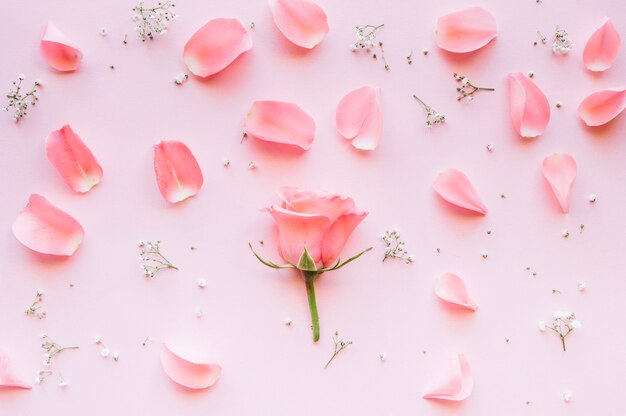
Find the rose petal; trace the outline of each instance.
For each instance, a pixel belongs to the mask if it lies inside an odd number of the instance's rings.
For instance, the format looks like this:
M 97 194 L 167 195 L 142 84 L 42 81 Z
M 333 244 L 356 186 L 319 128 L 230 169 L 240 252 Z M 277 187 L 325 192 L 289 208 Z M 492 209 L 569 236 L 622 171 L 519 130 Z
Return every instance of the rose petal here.
M 345 214 L 340 216 L 332 225 L 330 229 L 325 235 L 322 242 L 322 263 L 326 266 L 332 265 L 339 256 L 352 232 L 356 227 L 369 213 L 362 211 L 361 212 Z
M 262 140 L 284 144 L 294 145 L 306 150 L 310 148 L 314 140 L 316 125 L 312 118 L 297 105 L 292 103 L 277 101 L 254 101 L 248 113 L 244 125 L 245 132 Z
M 445 200 L 455 205 L 484 215 L 488 212 L 487 208 L 481 200 L 477 192 L 465 174 L 458 170 L 450 168 L 439 174 L 433 184 L 434 191 Z
M 442 16 L 438 19 L 436 31 L 437 39 L 437 45 L 441 48 L 448 51 L 458 53 L 464 53 L 474 51 L 486 45 L 497 36 L 497 28 L 495 19 L 493 15 L 487 11 L 479 7 L 471 7 Z
M 221 376 L 222 369 L 220 365 L 191 359 L 174 351 L 169 345 L 164 344 L 160 354 L 160 358 L 163 369 L 170 379 L 183 386 L 192 389 L 205 389 L 214 385 Z
M 335 222 L 341 215 L 357 212 L 354 201 L 350 198 L 336 193 L 330 193 L 322 191 L 312 191 L 289 187 L 284 187 L 279 190 L 278 194 L 282 201 L 281 206 L 286 210 L 301 213 L 323 215 L 329 218 L 331 222 Z
M 275 23 L 278 28 L 288 40 L 297 45 L 304 48 L 311 49 L 320 43 L 329 31 L 329 27 L 327 21 L 327 17 L 323 9 L 311 0 L 269 0 L 269 6 Z
M 609 122 L 619 115 L 626 107 L 626 88 L 617 88 L 613 89 L 602 90 L 591 94 L 582 101 L 578 108 L 578 113 L 581 119 L 589 126 L 599 126 Z
M 164 141 L 154 146 L 154 165 L 158 187 L 163 197 L 169 202 L 174 203 L 179 202 L 197 194 L 201 189 L 203 182 L 203 177 L 202 172 L 195 158 L 188 147 L 183 143 L 179 141 Z
M 48 159 L 61 175 L 70 188 L 77 192 L 86 192 L 99 182 L 103 174 L 101 167 L 89 149 L 83 142 L 79 136 L 73 131 L 69 125 L 65 125 L 59 130 L 54 131 L 46 138 L 46 154 Z
M 432 389 L 422 396 L 426 399 L 436 399 L 452 401 L 460 401 L 466 399 L 471 393 L 473 389 L 473 378 L 469 364 L 467 360 L 463 354 L 458 354 L 458 360 L 446 375 L 438 387 Z
M 587 42 L 583 51 L 583 61 L 586 68 L 592 71 L 603 71 L 611 67 L 618 55 L 621 44 L 621 37 L 610 20 L 606 17 L 603 23 L 591 36 Z
M 40 51 L 44 59 L 50 66 L 59 71 L 74 71 L 79 67 L 83 57 L 82 53 L 67 36 L 58 29 L 52 22 L 48 22 L 46 29 L 40 43 Z
M 551 113 L 549 102 L 542 92 L 525 74 L 519 72 L 509 74 L 510 112 L 513 125 L 517 133 L 523 137 L 536 137 L 544 132 L 549 122 Z
M 349 93 L 341 100 L 337 108 L 336 117 L 336 123 L 340 134 L 347 139 L 353 139 L 352 144 L 355 148 L 363 150 L 372 150 L 376 148 L 380 140 L 382 129 L 382 114 L 378 98 L 380 89 L 367 86 L 364 86 Z
M 567 213 L 569 209 L 569 195 L 576 176 L 576 163 L 573 157 L 567 154 L 556 153 L 545 158 L 543 162 L 543 172 L 544 176 L 550 185 L 556 197 L 563 212 Z
M 37 194 L 31 194 L 28 203 L 20 212 L 12 226 L 13 233 L 20 242 L 31 250 L 46 254 L 65 256 L 71 256 L 78 248 L 84 238 L 84 231 L 81 225 L 71 216 L 53 205 L 45 198 Z
M 444 301 L 475 311 L 479 308 L 469 294 L 464 282 L 458 275 L 447 273 L 439 277 L 436 282 L 435 289 L 435 294 Z
M 14 388 L 31 389 L 32 387 L 30 380 L 18 374 L 13 365 L 13 363 L 9 356 L 4 350 L 0 349 L 0 387 L 5 388 Z
M 252 41 L 249 34 L 238 19 L 218 18 L 210 21 L 196 31 L 185 45 L 183 55 L 184 61 L 189 70 L 196 76 L 205 77 L 218 73 L 232 63 L 238 56 L 252 48 Z

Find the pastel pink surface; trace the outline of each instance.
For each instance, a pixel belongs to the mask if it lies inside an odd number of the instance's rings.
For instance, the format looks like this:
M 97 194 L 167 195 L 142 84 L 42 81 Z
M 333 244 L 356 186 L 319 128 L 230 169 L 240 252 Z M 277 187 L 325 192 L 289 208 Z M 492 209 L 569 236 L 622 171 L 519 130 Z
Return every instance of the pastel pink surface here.
M 158 144 L 154 145 L 154 167 L 156 176 L 157 184 L 162 195 L 168 202 L 177 203 L 197 194 L 200 190 L 204 181 L 201 169 L 196 159 L 189 148 L 183 143 L 179 141 L 163 141 Z
M 314 142 L 316 126 L 312 118 L 297 105 L 292 103 L 277 101 L 255 101 L 252 105 L 247 114 L 244 124 L 244 131 L 259 139 L 266 141 L 297 146 L 304 150 L 308 150 Z
M 545 130 L 550 120 L 551 111 L 549 102 L 541 90 L 524 74 L 519 72 L 509 74 L 508 78 L 510 109 L 510 115 L 514 128 L 521 137 L 528 138 L 532 138 L 541 135 Z
M 443 375 L 442 380 L 438 386 L 430 390 L 422 396 L 426 399 L 436 399 L 450 401 L 459 401 L 464 400 L 469 397 L 473 389 L 473 378 L 471 369 L 467 360 L 463 354 L 458 354 L 458 360 L 448 373 Z
M 80 66 L 83 56 L 81 51 L 75 46 L 73 41 L 66 36 L 55 24 L 49 21 L 40 43 L 40 52 L 45 61 L 53 68 L 59 71 L 67 72 L 76 70 Z
M 0 349 L 0 388 L 11 388 L 32 389 L 32 383 L 26 379 L 23 375 L 19 374 L 15 368 L 11 358 L 4 350 Z
M 572 186 L 576 178 L 576 163 L 573 157 L 567 154 L 555 153 L 544 159 L 542 168 L 544 176 L 550 185 L 553 192 L 563 212 L 566 213 L 569 211 L 569 198 Z
M 614 61 L 617 59 L 621 45 L 621 39 L 620 35 L 611 21 L 606 17 L 603 23 L 591 36 L 584 47 L 583 54 L 583 60 L 584 64 L 589 70 L 594 72 L 603 71 L 611 67 Z
M 47 199 L 37 194 L 32 194 L 29 198 L 28 203 L 19 213 L 12 226 L 13 233 L 17 240 L 30 249 L 40 253 L 61 256 L 71 256 L 78 248 L 82 242 L 84 234 L 83 228 L 73 217 L 50 203 Z
M 435 294 L 443 300 L 449 303 L 454 304 L 473 311 L 477 311 L 478 307 L 475 301 L 471 297 L 463 280 L 458 275 L 450 273 L 445 273 L 437 278 L 435 288 Z
M 484 215 L 489 211 L 483 203 L 473 185 L 465 174 L 457 169 L 450 168 L 438 174 L 433 184 L 433 188 L 438 195 L 450 203 L 460 207 Z
M 373 87 L 365 86 L 349 92 L 338 104 L 336 115 L 336 122 L 339 133 L 347 139 L 352 139 L 351 144 L 356 148 L 362 150 L 374 150 L 378 145 L 382 132 L 382 113 L 379 102 L 379 90 Z
M 326 14 L 322 8 L 314 2 L 310 0 L 268 0 L 274 22 L 278 28 L 287 39 L 296 45 L 304 48 L 311 49 L 319 44 L 324 38 L 329 30 Z
M 611 121 L 626 109 L 626 88 L 617 88 L 613 89 L 608 89 L 595 92 L 585 98 L 580 104 L 578 108 L 578 113 L 581 119 L 589 126 L 594 127 L 603 125 Z
M 453 12 L 440 17 L 437 22 L 436 32 L 437 38 L 437 45 L 441 48 L 450 52 L 461 53 L 471 52 L 481 48 L 486 45 L 497 36 L 497 27 L 495 17 L 488 11 L 479 7 L 473 7 Z
M 192 389 L 205 389 L 214 385 L 221 376 L 222 368 L 217 364 L 201 361 L 187 357 L 183 354 L 176 352 L 167 344 L 163 344 L 160 355 L 161 364 L 165 373 L 175 382 L 185 387 Z
M 77 192 L 83 193 L 88 191 L 99 182 L 103 174 L 103 170 L 89 149 L 77 134 L 73 131 L 69 125 L 64 125 L 61 129 L 53 131 L 46 139 L 46 154 L 50 162 L 58 171 L 70 188 Z

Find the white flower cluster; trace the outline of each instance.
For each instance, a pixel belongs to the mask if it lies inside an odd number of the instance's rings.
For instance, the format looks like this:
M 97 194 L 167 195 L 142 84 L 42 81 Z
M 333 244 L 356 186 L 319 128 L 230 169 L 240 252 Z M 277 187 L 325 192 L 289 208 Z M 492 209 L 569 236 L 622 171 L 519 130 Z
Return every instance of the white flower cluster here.
M 26 76 L 20 73 L 18 76 L 18 81 L 13 83 L 13 87 L 7 92 L 6 96 L 8 100 L 7 105 L 1 108 L 2 111 L 7 112 L 13 109 L 13 119 L 17 122 L 27 114 L 27 110 L 31 105 L 34 106 L 38 100 L 37 94 L 37 89 L 41 84 L 40 80 L 35 80 L 33 87 L 28 92 L 24 93 L 21 89 L 21 85 Z
M 414 257 L 407 252 L 404 241 L 400 239 L 400 233 L 398 229 L 391 229 L 393 230 L 388 230 L 383 234 L 381 234 L 381 238 L 384 242 L 386 246 L 384 253 L 383 262 L 389 258 L 399 259 L 408 264 L 414 262 Z
M 563 55 L 569 53 L 573 46 L 572 42 L 568 39 L 568 35 L 565 30 L 561 29 L 557 25 L 555 34 L 555 38 L 552 45 L 552 50 L 554 54 L 559 55 Z
M 53 358 L 59 353 L 68 349 L 78 349 L 78 346 L 74 346 L 64 347 L 55 342 L 51 341 L 49 337 L 45 334 L 40 334 L 43 341 L 41 346 L 44 351 L 43 356 L 43 365 L 46 369 L 39 370 L 35 379 L 35 383 L 39 384 L 47 377 L 53 374 L 53 371 L 49 369 L 51 367 Z M 63 388 L 68 385 L 59 372 L 60 378 L 59 387 Z
M 383 61 L 385 70 L 389 70 L 390 68 L 386 60 L 382 41 L 377 41 L 376 36 L 377 31 L 385 25 L 383 24 L 377 26 L 371 25 L 360 25 L 356 27 L 356 39 L 355 43 L 350 45 L 351 50 L 355 52 L 359 50 L 364 50 L 367 52 L 375 51 L 376 47 L 380 49 L 380 57 Z M 378 59 L 379 55 L 375 52 L 371 54 L 373 59 Z
M 161 35 L 166 33 L 170 22 L 178 16 L 171 11 L 175 7 L 174 3 L 168 1 L 164 3 L 159 2 L 155 7 L 146 7 L 143 1 L 141 1 L 132 9 L 135 14 L 132 17 L 132 21 L 137 22 L 136 31 L 143 42 L 147 39 L 153 40 L 156 34 Z
M 140 241 L 137 246 L 140 248 L 139 259 L 141 263 L 140 267 L 145 277 L 153 277 L 160 271 L 166 269 L 173 269 L 177 270 L 179 269 L 166 259 L 160 251 L 160 241 L 153 242 L 147 241 L 149 242 Z
M 558 311 L 553 314 L 553 322 L 549 325 L 544 321 L 540 321 L 538 326 L 540 331 L 544 331 L 549 328 L 559 335 L 562 342 L 563 350 L 566 351 L 565 338 L 575 330 L 582 327 L 581 321 L 577 320 L 573 312 Z

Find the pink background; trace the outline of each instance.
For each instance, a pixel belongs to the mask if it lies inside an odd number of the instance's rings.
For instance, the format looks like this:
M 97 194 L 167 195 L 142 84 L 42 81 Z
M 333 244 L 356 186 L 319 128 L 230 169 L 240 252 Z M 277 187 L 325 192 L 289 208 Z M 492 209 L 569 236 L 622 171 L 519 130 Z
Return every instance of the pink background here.
M 131 1 L 6 1 L 1 36 L 0 80 L 4 89 L 21 72 L 44 81 L 39 103 L 18 126 L 5 113 L 0 120 L 0 175 L 3 195 L 0 210 L 0 345 L 13 353 L 25 373 L 34 375 L 41 367 L 40 332 L 45 332 L 58 342 L 82 347 L 56 357 L 53 365 L 71 385 L 60 390 L 57 373 L 31 391 L 0 391 L 0 415 L 66 414 L 365 415 L 557 415 L 625 415 L 624 388 L 626 331 L 622 330 L 626 284 L 624 277 L 626 117 L 622 115 L 607 126 L 589 130 L 576 116 L 577 103 L 594 90 L 624 84 L 625 51 L 607 73 L 589 74 L 582 66 L 582 47 L 606 14 L 626 38 L 626 11 L 622 0 L 467 1 L 318 1 L 328 14 L 331 31 L 322 44 L 308 53 L 289 44 L 275 28 L 265 1 L 181 1 L 176 8 L 180 16 L 165 36 L 141 45 L 133 31 Z M 344 269 L 321 277 L 317 284 L 322 339 L 312 344 L 304 284 L 296 274 L 264 268 L 248 251 L 247 241 L 266 240 L 261 253 L 278 262 L 271 217 L 257 209 L 275 201 L 274 192 L 284 184 L 346 193 L 371 214 L 357 229 L 343 252 L 350 255 L 372 244 L 375 250 Z M 214 17 L 238 17 L 245 25 L 254 20 L 253 49 L 211 80 L 191 79 L 181 87 L 173 85 L 174 76 L 183 71 L 182 46 L 195 30 Z M 81 221 L 87 235 L 76 255 L 66 260 L 49 259 L 29 251 L 13 238 L 11 224 L 31 193 L 40 193 Z M 310 151 L 302 154 L 249 139 L 240 145 L 243 117 L 254 99 L 276 99 L 296 102 L 317 121 L 316 141 Z M 384 128 L 381 144 L 373 153 L 358 153 L 335 132 L 334 108 L 344 94 L 365 84 L 381 87 Z M 90 147 L 105 170 L 103 182 L 86 195 L 73 194 L 45 158 L 44 137 L 68 122 Z M 152 145 L 163 139 L 181 139 L 192 149 L 205 174 L 205 186 L 197 197 L 172 207 L 158 193 L 152 165 Z M 499 38 L 475 54 L 459 57 L 440 52 L 433 41 L 436 16 L 470 5 L 483 5 L 497 17 Z M 512 71 L 531 71 L 552 104 L 561 101 L 544 135 L 534 140 L 520 140 L 509 122 L 505 76 Z M 163 340 L 193 340 L 224 368 L 222 379 L 209 391 L 191 392 L 172 383 L 161 370 L 158 355 Z M 485 217 L 470 216 L 443 203 L 430 188 L 438 170 L 455 166 L 469 175 L 491 212 Z M 474 393 L 463 403 L 445 404 L 420 398 L 458 351 L 467 355 L 475 377 Z M 48 18 L 78 42 L 85 55 L 77 73 L 59 74 L 48 68 L 39 56 L 38 41 Z M 542 158 L 556 151 L 571 153 L 579 164 L 569 215 L 562 214 L 541 173 Z M 461 274 L 480 307 L 477 313 L 462 313 L 445 306 L 433 295 L 434 279 L 445 271 Z M 164 253 L 182 270 L 163 272 L 151 281 L 141 276 L 135 243 L 141 239 L 161 239 Z M 392 71 L 368 56 L 349 52 L 355 25 L 386 23 L 380 33 Z M 565 354 L 556 335 L 537 331 L 537 322 L 558 310 L 574 310 L 584 327 L 570 336 Z M 383 246 L 378 234 L 399 226 L 416 263 L 381 262 Z M 554 57 L 547 45 L 532 46 L 539 29 L 551 39 L 557 23 L 567 30 L 576 47 L 568 57 Z M 480 93 L 471 104 L 457 103 L 452 72 L 464 73 L 477 84 L 496 87 L 496 93 Z M 410 97 L 414 92 L 448 117 L 446 125 L 427 130 L 423 111 Z M 325 372 L 322 367 L 331 354 L 333 331 L 354 342 Z M 23 315 L 38 288 L 46 291 L 43 307 L 49 318 L 40 321 Z M 101 358 L 93 339 L 98 334 L 121 361 Z M 570 404 L 561 400 L 564 389 L 574 394 Z M 408 66 L 404 57 L 413 49 L 415 62 Z M 599 195 L 595 206 L 586 201 L 590 192 Z M 588 291 L 577 292 L 578 281 L 587 281 Z M 205 290 L 197 287 L 198 277 L 209 281 Z M 193 315 L 198 305 L 205 311 L 202 320 Z M 148 334 L 155 340 L 146 347 L 140 345 Z M 294 319 L 292 328 L 282 324 L 285 316 Z M 383 350 L 389 356 L 384 364 L 377 357 Z M 229 169 L 222 166 L 224 156 L 232 160 Z M 246 167 L 251 160 L 259 166 L 253 172 Z M 98 35 L 104 25 L 110 35 Z

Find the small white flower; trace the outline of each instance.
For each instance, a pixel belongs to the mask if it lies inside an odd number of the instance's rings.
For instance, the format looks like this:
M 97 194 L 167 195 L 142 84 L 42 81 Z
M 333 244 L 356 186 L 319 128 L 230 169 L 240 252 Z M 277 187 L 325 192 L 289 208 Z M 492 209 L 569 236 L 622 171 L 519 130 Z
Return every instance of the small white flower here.
M 97 344 L 101 344 L 102 343 L 102 339 L 101 336 L 95 336 L 94 338 L 94 342 Z
M 289 326 L 291 326 L 293 322 L 291 318 L 287 317 L 286 316 L 283 320 L 284 325 Z
M 19 73 L 18 76 L 19 80 L 23 80 L 25 79 L 25 75 L 23 73 Z
M 59 383 L 59 387 L 64 388 L 68 386 L 68 382 L 64 380 L 61 380 Z
M 201 288 L 205 288 L 207 284 L 207 283 L 206 279 L 202 278 L 199 278 L 197 281 L 198 286 Z
M 488 251 L 484 250 L 481 253 L 481 257 L 485 259 L 487 259 L 489 254 L 488 255 Z
M 564 391 L 562 396 L 564 401 L 567 402 L 568 402 L 572 399 L 572 395 L 571 392 L 567 391 Z
M 562 232 L 562 237 L 564 238 L 568 238 L 570 234 L 568 230 L 564 229 Z
M 586 282 L 582 281 L 580 281 L 577 286 L 577 289 L 580 291 L 584 291 L 586 288 Z
M 386 361 L 387 355 L 387 353 L 386 352 L 382 352 L 379 354 L 379 358 L 382 362 Z
M 42 380 L 39 376 L 36 376 L 34 380 L 36 384 L 40 384 Z
M 230 164 L 230 160 L 226 158 L 224 158 L 222 162 L 224 167 L 228 167 Z
M 590 194 L 588 198 L 589 202 L 594 203 L 596 202 L 597 198 L 596 194 Z
M 582 325 L 580 321 L 574 319 L 570 322 L 571 326 L 575 329 L 578 329 L 582 327 Z
M 108 357 L 110 353 L 110 351 L 109 349 L 105 347 L 106 348 L 102 348 L 100 352 L 100 355 L 104 358 Z
M 115 362 L 119 361 L 119 354 L 120 353 L 116 352 L 114 354 L 113 352 L 113 357 L 114 361 L 117 361 Z
M 105 35 L 106 37 L 108 33 L 106 28 L 104 27 L 103 26 L 100 30 L 100 35 L 104 37 Z
M 547 325 L 545 321 L 540 321 L 538 324 L 538 326 L 539 330 L 543 332 L 546 331 L 547 327 Z
M 565 317 L 565 313 L 561 311 L 556 311 L 558 312 L 554 312 L 553 317 L 556 319 L 560 319 L 564 317 Z

